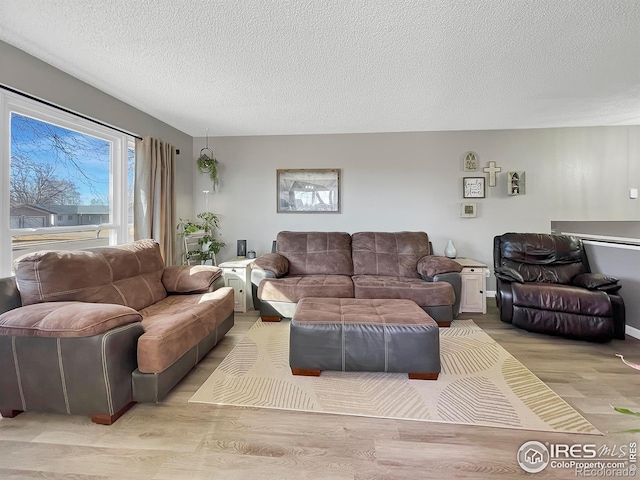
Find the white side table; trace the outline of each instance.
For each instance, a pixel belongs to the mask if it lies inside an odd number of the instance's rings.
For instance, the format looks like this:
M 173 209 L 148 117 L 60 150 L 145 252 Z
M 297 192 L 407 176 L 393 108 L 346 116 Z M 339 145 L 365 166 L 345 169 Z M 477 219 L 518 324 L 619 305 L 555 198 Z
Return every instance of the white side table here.
M 477 312 L 486 314 L 486 274 L 488 266 L 477 261 L 466 258 L 455 258 L 454 260 L 464 267 L 461 273 L 461 295 L 460 312 Z
M 252 295 L 250 290 L 251 286 L 251 277 L 250 275 L 251 265 L 256 259 L 241 259 L 237 260 L 223 262 L 218 265 L 222 270 L 226 286 L 232 287 L 234 291 L 234 311 L 245 313 L 249 310 L 253 309 Z

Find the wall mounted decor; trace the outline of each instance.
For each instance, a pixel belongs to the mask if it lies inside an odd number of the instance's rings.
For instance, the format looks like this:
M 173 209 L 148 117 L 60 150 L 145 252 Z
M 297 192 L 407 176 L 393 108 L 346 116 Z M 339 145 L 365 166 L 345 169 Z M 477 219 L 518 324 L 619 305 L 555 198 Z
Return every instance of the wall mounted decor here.
M 479 170 L 479 158 L 477 154 L 472 151 L 468 151 L 470 152 L 465 153 L 463 157 L 463 172 L 475 172 Z
M 507 191 L 509 195 L 513 196 L 525 194 L 525 171 L 514 171 L 512 172 L 507 172 L 507 180 L 508 182 L 507 187 Z
M 485 177 L 463 177 L 463 198 L 485 198 Z
M 501 168 L 496 166 L 496 162 L 494 161 L 490 161 L 489 163 L 488 161 L 488 166 L 483 168 L 484 173 L 489 173 L 489 186 L 491 187 L 495 187 L 496 185 L 496 173 L 501 172 Z
M 475 218 L 477 215 L 477 203 L 475 202 L 465 202 L 461 204 L 461 212 L 460 216 L 464 218 Z
M 277 213 L 339 213 L 340 203 L 339 205 L 340 193 L 339 187 L 340 181 L 340 169 L 294 169 L 282 170 L 278 169 L 277 174 Z

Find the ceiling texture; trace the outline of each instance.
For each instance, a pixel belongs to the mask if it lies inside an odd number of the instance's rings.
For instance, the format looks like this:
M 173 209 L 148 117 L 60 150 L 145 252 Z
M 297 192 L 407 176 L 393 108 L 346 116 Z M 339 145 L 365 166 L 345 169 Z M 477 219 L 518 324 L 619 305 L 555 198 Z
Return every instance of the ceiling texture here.
M 99 0 L 0 0 L 0 39 L 193 136 L 219 136 L 505 129 L 608 125 L 640 125 L 640 1 L 636 0 L 288 0 Z

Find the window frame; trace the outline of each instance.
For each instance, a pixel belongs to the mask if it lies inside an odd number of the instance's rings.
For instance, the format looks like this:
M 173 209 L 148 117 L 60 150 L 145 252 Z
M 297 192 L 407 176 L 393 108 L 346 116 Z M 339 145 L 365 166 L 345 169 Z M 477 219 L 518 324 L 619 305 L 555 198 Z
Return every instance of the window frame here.
M 109 193 L 110 223 L 100 225 L 100 230 L 109 230 L 109 244 L 114 245 L 129 242 L 128 223 L 128 149 L 135 149 L 135 140 L 133 136 L 110 129 L 74 115 L 40 103 L 9 91 L 0 90 L 0 263 L 0 277 L 12 276 L 12 236 L 23 234 L 58 233 L 96 230 L 96 226 L 60 226 L 29 229 L 12 229 L 10 223 L 10 182 L 11 160 L 11 114 L 15 113 L 26 116 L 83 134 L 99 138 L 111 144 L 111 155 L 109 171 Z

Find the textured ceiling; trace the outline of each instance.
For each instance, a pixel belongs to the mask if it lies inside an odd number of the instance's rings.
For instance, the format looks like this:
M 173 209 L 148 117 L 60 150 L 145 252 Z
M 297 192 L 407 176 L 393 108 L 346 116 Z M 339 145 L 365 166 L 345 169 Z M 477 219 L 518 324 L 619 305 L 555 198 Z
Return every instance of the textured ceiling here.
M 640 124 L 640 0 L 453 0 L 405 1 L 377 0 L 207 1 L 199 0 L 0 0 L 0 39 L 17 47 L 191 135 L 252 135 L 493 129 Z

